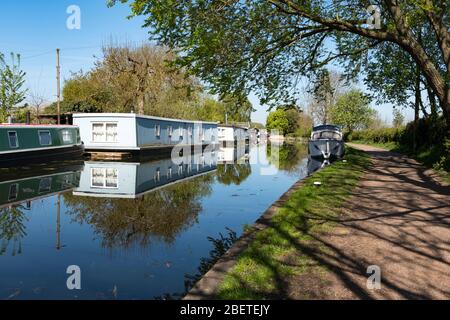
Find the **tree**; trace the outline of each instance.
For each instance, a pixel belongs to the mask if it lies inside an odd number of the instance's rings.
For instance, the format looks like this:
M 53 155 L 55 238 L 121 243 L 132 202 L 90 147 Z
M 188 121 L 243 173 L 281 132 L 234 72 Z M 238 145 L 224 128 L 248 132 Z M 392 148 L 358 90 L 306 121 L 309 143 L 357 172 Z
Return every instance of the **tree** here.
M 328 124 L 330 120 L 330 109 L 333 107 L 341 93 L 344 83 L 341 75 L 336 72 L 330 71 L 326 69 L 320 69 L 313 78 L 311 83 L 311 87 L 309 90 L 310 99 L 309 108 L 310 113 L 317 124 Z
M 108 45 L 103 50 L 103 58 L 97 61 L 94 68 L 88 72 L 82 72 L 74 73 L 70 79 L 65 83 L 63 90 L 63 103 L 61 108 L 65 111 L 88 112 L 135 112 L 149 115 L 191 119 L 195 118 L 195 110 L 199 105 L 199 96 L 202 90 L 197 80 L 182 70 L 173 70 L 169 65 L 175 58 L 174 54 L 166 48 L 148 45 L 140 46 L 124 45 L 120 46 Z
M 225 112 L 227 115 L 227 120 L 230 122 L 251 122 L 251 115 L 255 110 L 250 102 L 247 97 L 226 95 L 220 100 L 224 105 Z
M 289 133 L 289 121 L 288 117 L 286 113 L 283 109 L 279 109 L 277 110 L 272 112 L 268 115 L 267 120 L 266 126 L 267 130 L 277 130 L 283 135 Z
M 393 126 L 396 128 L 400 127 L 404 125 L 405 119 L 404 115 L 402 114 L 400 110 L 396 109 L 394 109 L 393 112 Z
M 23 89 L 26 73 L 20 69 L 20 55 L 18 54 L 11 53 L 11 63 L 8 64 L 0 52 L 0 120 L 4 121 L 7 116 L 12 112 L 12 109 L 25 100 L 26 96 L 27 90 Z
M 35 110 L 37 122 L 40 123 L 39 115 L 41 110 L 45 104 L 47 100 L 46 100 L 45 96 L 37 91 L 33 90 L 34 91 L 30 91 L 28 101 L 29 99 L 29 105 Z
M 334 124 L 343 126 L 350 134 L 357 129 L 366 129 L 370 124 L 375 112 L 369 105 L 369 101 L 368 97 L 364 95 L 362 91 L 356 89 L 352 89 L 340 97 L 335 106 L 331 110 L 331 117 Z
M 380 14 L 371 15 L 380 23 L 368 24 L 368 1 L 363 0 L 337 1 L 316 1 L 266 0 L 244 1 L 192 1 L 133 0 L 131 6 L 133 14 L 146 16 L 146 24 L 153 39 L 182 53 L 175 62 L 178 66 L 185 67 L 211 85 L 214 91 L 222 93 L 255 91 L 263 103 L 292 100 L 297 91 L 299 77 L 313 73 L 331 62 L 341 63 L 349 76 L 356 76 L 371 60 L 371 55 L 381 44 L 392 43 L 411 57 L 438 99 L 448 125 L 450 128 L 450 34 L 448 28 L 450 2 L 437 0 L 405 1 L 389 0 L 376 2 Z M 426 37 L 431 41 L 421 41 L 418 29 L 427 31 L 421 36 Z M 435 48 L 440 52 L 438 57 L 431 56 Z M 118 0 L 109 0 L 109 5 L 113 5 Z

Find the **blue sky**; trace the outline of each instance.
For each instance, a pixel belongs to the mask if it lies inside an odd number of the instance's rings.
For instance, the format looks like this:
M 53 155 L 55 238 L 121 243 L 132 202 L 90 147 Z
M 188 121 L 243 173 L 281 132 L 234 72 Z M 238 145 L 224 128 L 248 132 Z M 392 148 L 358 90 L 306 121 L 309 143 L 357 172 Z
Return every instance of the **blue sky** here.
M 55 66 L 56 56 L 56 48 L 61 48 L 61 67 L 62 79 L 69 79 L 71 72 L 82 70 L 87 71 L 92 67 L 97 57 L 100 57 L 102 44 L 107 43 L 111 40 L 122 42 L 128 41 L 138 43 L 148 41 L 147 31 L 141 27 L 143 23 L 143 17 L 126 19 L 130 12 L 129 6 L 120 4 L 112 8 L 106 7 L 106 0 L 23 0 L 19 1 L 7 0 L 0 0 L 0 51 L 6 55 L 10 52 L 20 53 L 22 57 L 22 68 L 27 74 L 27 87 L 31 90 L 44 94 L 49 101 L 54 101 L 56 94 Z M 66 12 L 69 5 L 78 5 L 81 10 L 81 30 L 69 30 L 66 26 L 66 22 L 70 15 Z M 259 105 L 258 100 L 253 95 L 249 97 L 257 110 L 253 115 L 253 121 L 264 123 L 267 115 L 265 107 Z M 393 112 L 390 105 L 376 107 L 383 119 L 390 121 Z

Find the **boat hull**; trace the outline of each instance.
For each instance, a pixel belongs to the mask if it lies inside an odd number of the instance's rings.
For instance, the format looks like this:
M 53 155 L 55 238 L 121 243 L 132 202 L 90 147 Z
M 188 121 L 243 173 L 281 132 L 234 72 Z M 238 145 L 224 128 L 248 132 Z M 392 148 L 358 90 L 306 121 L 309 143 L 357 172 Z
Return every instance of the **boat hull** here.
M 309 140 L 309 152 L 310 156 L 314 158 L 331 159 L 340 158 L 344 156 L 345 150 L 345 146 L 344 142 L 340 140 L 328 139 L 323 139 L 319 140 Z
M 4 168 L 7 167 L 18 167 L 24 165 L 55 162 L 53 161 L 82 159 L 84 154 L 84 144 L 78 144 L 80 145 L 65 146 L 54 148 L 46 148 L 30 151 L 20 151 L 13 153 L 0 153 L 0 167 Z

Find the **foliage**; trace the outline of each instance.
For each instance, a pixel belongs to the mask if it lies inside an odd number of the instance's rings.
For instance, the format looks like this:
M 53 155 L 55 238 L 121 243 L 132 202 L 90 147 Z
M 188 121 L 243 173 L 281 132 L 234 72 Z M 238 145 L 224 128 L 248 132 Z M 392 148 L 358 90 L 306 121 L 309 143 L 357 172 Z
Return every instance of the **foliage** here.
M 201 211 L 201 206 L 199 199 L 204 196 L 210 194 L 210 185 L 213 180 L 211 173 L 188 181 L 148 193 L 137 199 L 116 199 L 77 197 L 68 193 L 64 194 L 64 199 L 70 214 L 75 222 L 90 224 L 102 241 L 102 245 L 106 248 L 122 247 L 127 248 L 138 242 L 141 246 L 148 246 L 153 238 L 171 244 L 178 234 L 196 223 L 198 215 Z M 172 214 L 167 215 L 168 211 Z
M 251 165 L 247 163 L 243 164 L 226 164 L 218 165 L 217 170 L 217 179 L 221 184 L 228 185 L 239 185 L 243 182 L 250 176 L 251 172 Z
M 281 145 L 273 146 L 270 144 L 267 145 L 267 156 L 269 163 L 275 166 L 276 168 L 298 176 L 298 171 L 303 165 L 300 160 L 308 157 L 308 149 L 306 144 L 302 143 L 293 144 L 291 143 L 285 143 Z
M 342 76 L 336 72 L 332 72 L 327 69 L 320 69 L 313 78 L 311 84 L 311 88 L 309 91 L 310 96 L 309 111 L 313 118 L 316 124 L 329 124 L 331 120 L 331 109 L 336 103 L 338 98 L 341 94 L 341 90 L 343 85 Z
M 287 113 L 283 109 L 279 109 L 277 110 L 272 112 L 268 115 L 267 120 L 266 126 L 267 130 L 271 131 L 272 130 L 277 130 L 283 135 L 289 133 L 290 128 L 290 124 Z
M 248 99 L 238 98 L 227 96 L 224 100 L 218 101 L 209 96 L 207 96 L 201 100 L 200 99 L 199 105 L 196 109 L 196 118 L 199 120 L 225 123 L 226 119 L 230 123 L 236 123 L 251 122 L 251 114 L 254 110 L 252 105 Z
M 443 117 L 434 120 L 431 118 L 420 119 L 417 126 L 416 147 L 415 151 L 413 138 L 414 126 L 413 122 L 407 124 L 406 127 L 390 128 L 385 128 L 374 130 L 370 130 L 354 131 L 348 141 L 359 141 L 365 143 L 385 144 L 389 144 L 393 150 L 410 155 L 417 159 L 425 165 L 429 167 L 433 167 L 450 172 L 450 156 L 448 138 L 446 138 L 447 130 L 446 123 Z
M 20 67 L 21 56 L 18 54 L 11 53 L 11 64 L 7 63 L 2 53 L 0 53 L 0 122 L 4 122 L 7 116 L 11 114 L 13 108 L 25 100 L 26 96 L 27 90 L 22 88 L 24 87 L 26 74 Z
M 399 127 L 397 128 L 390 128 L 370 129 L 366 130 L 354 131 L 347 141 L 370 141 L 376 143 L 400 142 L 405 131 L 404 127 Z
M 131 112 L 164 117 L 215 121 L 224 123 L 227 113 L 229 122 L 248 122 L 254 109 L 247 98 L 225 95 L 221 101 L 217 101 L 205 93 L 196 79 L 183 70 L 174 70 L 169 65 L 175 58 L 174 53 L 162 47 L 146 45 L 138 47 L 128 45 L 120 46 L 111 44 L 103 49 L 103 58 L 97 61 L 94 68 L 90 71 L 73 73 L 70 79 L 65 82 L 63 89 L 63 101 L 61 105 L 62 112 Z M 45 113 L 56 113 L 56 103 L 46 108 Z
M 333 124 L 340 125 L 342 126 L 350 133 L 358 129 L 363 129 L 369 126 L 375 112 L 369 105 L 368 97 L 364 95 L 362 91 L 356 89 L 352 89 L 339 97 L 335 106 L 331 110 L 331 117 Z
M 27 218 L 24 212 L 24 208 L 21 206 L 12 206 L 12 207 L 0 209 L 0 256 L 5 254 L 11 242 L 12 242 L 11 254 L 14 256 L 22 253 L 22 239 L 26 236 L 26 232 L 25 223 L 27 222 Z
M 203 275 L 207 273 L 214 265 L 232 246 L 237 240 L 237 236 L 236 232 L 226 227 L 227 233 L 226 237 L 221 233 L 219 234 L 220 238 L 207 237 L 208 241 L 212 243 L 213 247 L 209 254 L 208 258 L 201 258 L 199 267 L 198 268 L 198 273 L 194 275 L 185 275 L 185 289 L 186 293 L 193 288 L 196 283 L 201 279 Z
M 338 1 L 286 1 L 282 0 L 228 1 L 205 1 L 193 0 L 173 1 L 151 0 L 131 0 L 132 15 L 142 15 L 146 17 L 146 24 L 152 39 L 181 53 L 174 63 L 179 67 L 187 69 L 210 85 L 215 92 L 221 94 L 236 93 L 243 96 L 253 91 L 260 97 L 262 104 L 270 103 L 274 105 L 294 101 L 299 91 L 298 80 L 303 75 L 311 76 L 330 62 L 340 63 L 348 77 L 353 77 L 372 67 L 369 63 L 384 63 L 385 54 L 375 55 L 383 44 L 392 44 L 413 60 L 440 101 L 446 120 L 450 123 L 450 89 L 447 84 L 450 65 L 450 36 L 447 26 L 449 7 L 448 1 L 429 0 L 423 1 L 378 1 L 380 26 L 375 28 L 367 22 L 370 15 L 367 10 L 370 3 L 362 0 Z M 118 0 L 108 0 L 110 6 Z
M 404 125 L 405 119 L 405 118 L 401 111 L 395 108 L 393 111 L 393 126 L 396 128 L 398 128 Z

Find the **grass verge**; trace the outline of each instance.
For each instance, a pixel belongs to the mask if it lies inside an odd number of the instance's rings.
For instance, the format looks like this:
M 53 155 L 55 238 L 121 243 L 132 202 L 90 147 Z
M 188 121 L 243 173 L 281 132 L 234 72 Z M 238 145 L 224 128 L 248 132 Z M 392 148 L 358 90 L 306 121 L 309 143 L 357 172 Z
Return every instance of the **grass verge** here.
M 286 298 L 285 293 L 286 282 L 290 276 L 308 272 L 314 263 L 313 259 L 297 249 L 300 242 L 302 247 L 317 246 L 310 235 L 328 230 L 333 227 L 332 220 L 340 214 L 339 208 L 357 185 L 364 171 L 370 163 L 369 155 L 349 147 L 345 158 L 346 162 L 339 161 L 307 178 L 301 188 L 294 192 L 285 204 L 274 216 L 269 227 L 257 233 L 254 240 L 246 250 L 239 256 L 236 264 L 225 278 L 218 290 L 218 299 L 257 299 Z M 314 185 L 314 181 L 319 181 L 323 184 L 319 187 Z
M 399 153 L 404 154 L 416 160 L 426 167 L 428 168 L 432 168 L 448 183 L 450 183 L 450 173 L 441 168 L 437 168 L 436 164 L 439 160 L 441 156 L 437 148 L 431 148 L 414 152 L 394 142 L 381 143 L 377 143 L 370 141 L 362 141 L 358 140 L 356 141 L 351 141 L 351 143 L 360 144 L 364 144 L 384 149 L 390 151 Z

